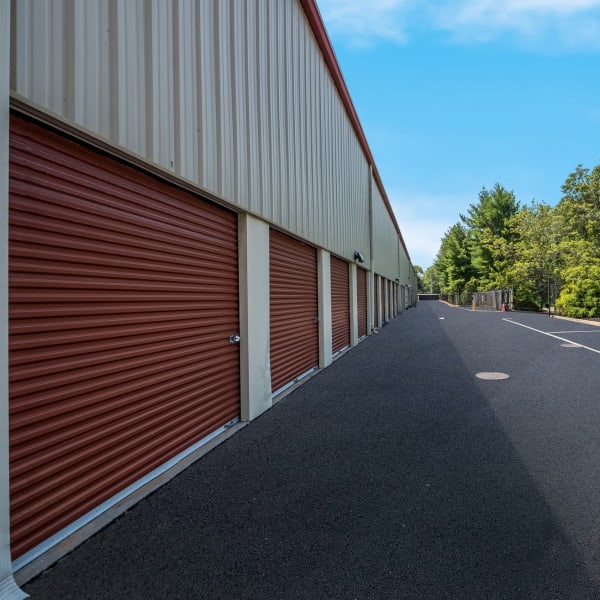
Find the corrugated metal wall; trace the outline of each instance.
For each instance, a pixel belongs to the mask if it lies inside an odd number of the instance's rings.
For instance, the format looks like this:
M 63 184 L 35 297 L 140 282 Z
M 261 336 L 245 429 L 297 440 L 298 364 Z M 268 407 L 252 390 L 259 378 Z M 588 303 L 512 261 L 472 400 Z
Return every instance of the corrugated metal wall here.
M 375 263 L 375 271 L 380 274 L 392 280 L 399 276 L 398 235 L 388 213 L 380 192 L 377 186 L 373 183 L 372 193 L 373 215 L 373 251 Z
M 413 272 L 409 257 L 407 255 L 403 247 L 400 244 L 400 283 L 403 285 L 408 285 L 412 283 Z
M 13 0 L 13 52 L 11 58 L 11 89 L 35 104 L 118 145 L 232 203 L 349 260 L 357 249 L 369 260 L 368 201 L 369 167 L 300 4 L 294 0 L 247 0 L 233 3 L 219 0 L 129 0 L 125 3 L 106 0 Z

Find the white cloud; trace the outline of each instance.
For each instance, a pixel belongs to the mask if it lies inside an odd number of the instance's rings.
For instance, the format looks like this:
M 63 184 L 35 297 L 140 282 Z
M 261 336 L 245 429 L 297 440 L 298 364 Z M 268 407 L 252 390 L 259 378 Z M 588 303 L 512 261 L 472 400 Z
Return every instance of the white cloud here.
M 448 227 L 446 223 L 424 218 L 416 218 L 402 220 L 401 227 L 402 235 L 407 247 L 412 263 L 420 266 L 425 269 L 432 265 L 440 247 L 441 240 Z
M 319 0 L 318 5 L 329 32 L 333 34 L 339 34 L 347 38 L 356 45 L 366 45 L 373 39 L 387 39 L 399 42 L 404 42 L 406 38 L 404 26 L 406 12 L 415 0 Z
M 514 36 L 524 44 L 542 46 L 556 50 L 562 48 L 595 50 L 600 49 L 600 0 L 369 0 L 319 0 L 318 4 L 328 29 L 331 33 L 345 38 L 355 45 L 367 45 L 378 39 L 386 39 L 402 43 L 407 41 L 408 35 L 422 29 L 444 32 L 454 40 L 466 43 L 493 40 L 508 34 Z
M 449 33 L 456 39 L 463 41 L 482 41 L 496 38 L 504 34 L 514 34 L 524 43 L 533 44 L 545 42 L 551 42 L 556 50 L 558 46 L 570 48 L 598 48 L 600 44 L 598 34 L 600 27 L 600 0 L 507 0 L 500 2 L 493 0 L 463 0 L 459 3 L 446 1 L 440 6 L 436 7 L 435 16 L 432 15 L 432 24 Z
M 432 264 L 439 249 L 442 238 L 446 232 L 459 218 L 460 207 L 464 205 L 464 196 L 431 196 L 398 194 L 392 191 L 389 195 L 391 204 L 393 209 L 413 264 L 419 265 L 425 269 Z M 446 207 L 448 217 L 444 215 L 440 207 Z M 407 201 L 399 201 L 399 197 L 405 197 Z

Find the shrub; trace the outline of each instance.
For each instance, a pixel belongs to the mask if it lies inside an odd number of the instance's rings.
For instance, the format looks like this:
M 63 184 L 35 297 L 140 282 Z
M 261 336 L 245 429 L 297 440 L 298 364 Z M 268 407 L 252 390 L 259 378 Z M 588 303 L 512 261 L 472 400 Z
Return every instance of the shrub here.
M 529 287 L 519 286 L 514 289 L 513 306 L 516 310 L 538 310 L 540 307 L 539 301 L 534 297 L 534 293 Z
M 592 277 L 586 277 L 566 284 L 561 291 L 556 303 L 558 310 L 563 314 L 570 317 L 581 318 L 600 317 L 600 280 L 597 276 L 593 278 L 594 273 L 589 273 Z

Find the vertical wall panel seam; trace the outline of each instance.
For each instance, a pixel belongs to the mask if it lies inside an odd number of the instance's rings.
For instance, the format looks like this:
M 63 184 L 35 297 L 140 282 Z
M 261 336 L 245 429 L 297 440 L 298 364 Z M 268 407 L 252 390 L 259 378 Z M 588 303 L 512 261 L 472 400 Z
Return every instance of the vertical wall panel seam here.
M 9 19 L 10 27 L 9 34 L 5 39 L 5 43 L 9 43 L 9 91 L 12 89 L 18 89 L 19 87 L 17 79 L 17 74 L 22 71 L 17 69 L 17 59 L 18 55 L 17 48 L 17 35 L 10 35 L 10 32 L 16 32 L 17 16 L 17 11 L 19 10 L 19 6 L 23 6 L 23 2 L 19 3 L 15 2 L 12 11 L 9 7 Z M 0 0 L 0 2 L 8 2 L 9 6 L 12 4 L 12 0 Z M 0 85 L 4 85 L 4 82 L 0 82 Z M 7 22 L 4 23 L 6 28 Z
M 232 3 L 232 7 L 229 17 L 229 51 L 232 67 L 230 73 L 231 82 L 230 86 L 232 99 L 233 155 L 235 160 L 231 168 L 231 175 L 233 182 L 233 201 L 237 204 L 246 205 L 242 199 L 241 170 L 244 158 L 247 154 L 244 132 L 246 125 L 243 118 L 244 113 L 241 103 L 244 93 L 243 74 L 246 70 L 241 68 L 244 62 L 240 58 L 239 47 L 243 46 L 245 33 L 239 22 L 246 22 L 238 17 L 238 12 L 244 9 L 245 3 Z
M 182 33 L 180 29 L 179 12 L 179 0 L 171 0 L 172 37 L 172 59 L 171 66 L 173 74 L 172 84 L 173 86 L 173 140 L 174 146 L 173 150 L 174 172 L 181 176 L 182 172 L 181 147 L 182 141 L 182 96 L 180 88 L 181 78 L 180 41 Z
M 306 59 L 308 48 L 309 35 L 307 29 L 302 29 L 300 33 L 301 48 L 300 59 L 300 71 L 302 84 L 300 88 L 301 93 L 300 98 L 300 105 L 302 113 L 301 124 L 301 135 L 303 151 L 301 157 L 302 189 L 301 201 L 298 205 L 298 224 L 302 223 L 306 204 L 309 200 L 309 181 L 308 183 L 310 162 L 309 151 L 310 153 L 309 130 L 310 124 L 309 103 L 307 79 L 310 75 Z
M 293 85 L 291 97 L 291 103 L 293 108 L 294 128 L 294 138 L 296 151 L 294 164 L 296 188 L 295 199 L 293 209 L 293 213 L 294 222 L 298 221 L 298 206 L 304 201 L 303 192 L 302 179 L 303 175 L 302 168 L 302 157 L 303 151 L 300 122 L 301 124 L 300 80 L 300 54 L 301 50 L 300 41 L 300 24 L 297 10 L 294 14 L 292 33 L 292 55 L 291 68 L 293 75 Z
M 258 126 L 258 149 L 257 164 L 259 176 L 259 202 L 258 207 L 261 215 L 270 221 L 270 213 L 266 208 L 269 202 L 268 183 L 265 173 L 267 157 L 266 130 L 267 123 L 264 88 L 265 84 L 265 71 L 264 50 L 265 38 L 263 28 L 265 9 L 264 0 L 256 0 L 257 4 L 257 11 L 255 27 L 255 45 L 256 49 L 255 62 L 255 70 L 257 74 L 256 83 Z
M 108 118 L 109 120 L 108 129 L 111 139 L 119 140 L 120 113 L 119 108 L 119 81 L 118 72 L 119 56 L 118 33 L 118 17 L 117 6 L 115 0 L 111 0 L 108 4 L 108 48 L 107 50 L 109 58 L 108 63 L 108 78 L 109 87 L 108 91 L 109 97 Z M 137 53 L 135 57 L 137 60 Z
M 223 102 L 223 78 L 226 76 L 221 68 L 223 59 L 221 20 L 221 14 L 222 8 L 226 3 L 218 2 L 214 4 L 214 17 L 213 29 L 215 37 L 214 48 L 214 64 L 215 84 L 214 88 L 216 96 L 215 105 L 216 129 L 215 127 L 216 139 L 216 155 L 217 159 L 216 172 L 216 176 L 217 188 L 220 195 L 223 195 L 223 185 L 225 174 L 224 158 L 225 154 L 225 138 L 223 130 L 224 111 Z
M 144 64 L 143 74 L 144 76 L 143 88 L 144 106 L 145 111 L 143 124 L 145 129 L 144 132 L 144 148 L 145 156 L 152 156 L 152 150 L 154 146 L 153 115 L 154 111 L 153 84 L 153 74 L 152 61 L 148 58 L 152 56 L 152 26 L 153 12 L 151 4 L 144 2 L 141 6 L 144 27 L 143 38 Z M 140 144 L 140 150 L 142 149 Z
M 279 120 L 278 127 L 279 145 L 280 151 L 278 161 L 280 188 L 278 201 L 280 205 L 283 219 L 290 227 L 289 210 L 290 187 L 287 175 L 288 172 L 287 163 L 289 159 L 289 147 L 286 124 L 287 120 L 286 106 L 285 99 L 287 91 L 286 83 L 287 59 L 286 35 L 285 22 L 287 7 L 287 3 L 277 3 L 278 8 L 277 19 L 278 92 L 278 110 Z
M 256 60 L 256 21 L 255 12 L 248 10 L 246 14 L 246 39 L 244 51 L 246 58 L 246 70 L 248 74 L 247 89 L 248 100 L 247 105 L 247 123 L 249 128 L 248 145 L 247 170 L 251 193 L 248 203 L 249 208 L 258 214 L 261 194 L 260 186 L 259 139 L 260 133 L 259 124 L 259 107 L 256 82 L 258 71 Z
M 290 67 L 289 46 L 286 42 L 289 38 L 289 3 L 282 3 L 280 15 L 279 28 L 280 37 L 279 41 L 281 49 L 280 74 L 281 79 L 280 84 L 282 91 L 280 98 L 281 108 L 281 136 L 282 144 L 286 151 L 280 158 L 281 177 L 284 182 L 284 197 L 281 199 L 283 203 L 287 222 L 291 223 L 290 211 L 293 195 L 293 181 L 290 170 L 290 163 L 293 159 L 293 147 L 290 135 L 290 117 L 289 104 L 285 101 L 289 96 L 289 77 Z M 284 198 L 288 199 L 286 202 Z
M 67 0 L 63 5 L 64 11 L 63 16 L 63 20 L 65 35 L 65 61 L 64 71 L 65 116 L 70 120 L 75 121 L 75 10 L 73 2 Z
M 9 242 L 9 123 L 11 40 L 11 0 L 0 0 L 0 597 L 7 600 L 18 600 L 27 597 L 17 586 L 13 578 L 10 539 L 9 451 L 9 381 L 8 312 L 9 294 L 8 290 Z
M 282 155 L 284 151 L 281 145 L 280 132 L 282 125 L 280 106 L 281 84 L 279 66 L 280 59 L 279 44 L 279 13 L 282 2 L 270 2 L 268 31 L 269 49 L 270 103 L 271 124 L 270 131 L 272 153 L 271 174 L 274 192 L 273 197 L 273 213 L 275 222 L 280 222 L 285 229 L 291 228 L 289 222 L 285 217 L 282 202 L 285 197 L 283 193 L 283 183 L 280 174 Z
M 284 227 L 289 228 L 282 218 L 281 202 L 283 198 L 281 193 L 279 173 L 279 164 L 281 153 L 279 146 L 279 130 L 281 126 L 278 98 L 279 94 L 277 36 L 277 7 L 282 3 L 276 2 L 271 2 L 270 9 L 267 14 L 268 45 L 269 101 L 269 110 L 270 120 L 269 135 L 271 155 L 270 166 L 270 177 L 272 181 L 272 213 L 274 221 L 282 223 Z
M 268 125 L 269 121 L 268 110 L 268 101 L 266 89 L 268 72 L 266 44 L 266 34 L 265 30 L 266 10 L 265 0 L 259 0 L 261 9 L 257 18 L 257 26 L 258 50 L 257 59 L 259 67 L 259 74 L 257 87 L 259 95 L 261 121 L 259 126 L 261 138 L 260 137 L 261 196 L 261 214 L 265 215 L 268 220 L 272 221 L 271 201 L 271 183 L 268 177 L 269 159 L 269 154 Z
M 16 3 L 18 7 L 19 5 L 23 7 L 22 20 L 26 22 L 27 39 L 22 43 L 22 48 L 27 50 L 25 58 L 26 63 L 23 64 L 23 68 L 26 69 L 26 73 L 22 79 L 26 88 L 27 96 L 34 98 L 33 81 L 33 74 L 29 64 L 33 62 L 35 37 L 33 29 L 34 25 L 31 4 L 32 0 L 27 0 L 27 3 Z
M 318 150 L 315 141 L 315 119 L 316 115 L 315 104 L 315 95 L 314 90 L 315 84 L 314 61 L 314 53 L 313 46 L 307 46 L 306 61 L 308 66 L 307 89 L 307 105 L 308 109 L 307 130 L 309 136 L 308 141 L 308 147 L 309 161 L 307 173 L 307 179 L 309 184 L 307 196 L 307 201 L 303 206 L 305 206 L 302 224 L 302 231 L 313 231 L 309 225 L 312 221 L 313 208 L 314 204 L 318 200 L 314 192 L 317 175 L 317 171 L 315 161 Z
M 198 135 L 197 139 L 198 175 L 199 181 L 207 181 L 206 170 L 206 155 L 204 142 L 206 135 L 205 100 L 205 87 L 203 78 L 205 77 L 203 44 L 205 38 L 203 34 L 203 28 L 204 24 L 202 11 L 199 6 L 195 16 L 196 31 L 194 49 L 198 73 L 197 76 L 197 83 L 200 87 L 196 97 L 197 122 L 198 126 Z

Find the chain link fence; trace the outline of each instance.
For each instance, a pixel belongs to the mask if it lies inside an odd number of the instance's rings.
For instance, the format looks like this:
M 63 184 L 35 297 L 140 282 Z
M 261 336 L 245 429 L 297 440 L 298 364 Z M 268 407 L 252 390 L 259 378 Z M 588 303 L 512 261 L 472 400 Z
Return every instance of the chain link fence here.
M 481 310 L 500 311 L 504 310 L 508 311 L 513 309 L 513 290 L 508 288 L 506 289 L 499 289 L 481 292 L 466 292 L 450 294 L 440 294 L 440 299 L 451 304 L 461 306 L 468 306 L 475 310 Z

